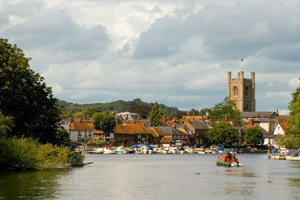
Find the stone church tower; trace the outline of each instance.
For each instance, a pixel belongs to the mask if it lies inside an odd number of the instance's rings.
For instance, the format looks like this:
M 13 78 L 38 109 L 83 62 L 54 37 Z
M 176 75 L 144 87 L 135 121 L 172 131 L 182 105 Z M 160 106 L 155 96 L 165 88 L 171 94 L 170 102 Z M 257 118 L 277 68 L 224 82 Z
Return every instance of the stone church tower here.
M 237 109 L 238 109 L 242 112 L 255 112 L 256 108 L 255 93 L 255 72 L 251 72 L 251 79 L 248 79 L 244 78 L 244 71 L 242 71 L 238 72 L 238 78 L 231 78 L 231 73 L 229 70 L 228 75 L 228 98 L 236 103 Z

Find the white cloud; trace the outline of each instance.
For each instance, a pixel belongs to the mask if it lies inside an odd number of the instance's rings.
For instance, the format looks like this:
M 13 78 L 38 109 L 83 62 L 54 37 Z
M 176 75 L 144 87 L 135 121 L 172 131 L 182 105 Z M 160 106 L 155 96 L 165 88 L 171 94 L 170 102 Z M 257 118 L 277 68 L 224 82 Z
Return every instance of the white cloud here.
M 299 77 L 294 77 L 296 78 L 292 78 L 289 82 L 288 84 L 290 88 L 295 90 L 297 88 L 300 86 Z
M 297 9 L 300 5 L 296 0 L 285 1 L 219 0 L 188 1 L 180 0 L 153 1 L 123 0 L 102 1 L 87 0 L 63 1 L 59 0 L 47 1 L 42 0 L 32 1 L 0 1 L 0 34 L 23 49 L 27 57 L 32 57 L 31 65 L 34 70 L 41 73 L 46 79 L 47 84 L 53 87 L 53 94 L 60 99 L 83 103 L 112 101 L 119 99 L 129 100 L 140 98 L 145 101 L 164 103 L 181 108 L 197 108 L 210 107 L 222 101 L 227 94 L 227 71 L 231 71 L 234 78 L 239 70 L 239 59 L 244 58 L 243 68 L 246 78 L 250 78 L 250 71 L 256 71 L 256 90 L 257 110 L 271 110 L 275 109 L 286 110 L 291 97 L 290 95 L 299 85 L 298 77 L 300 73 L 298 53 L 300 49 L 300 15 Z

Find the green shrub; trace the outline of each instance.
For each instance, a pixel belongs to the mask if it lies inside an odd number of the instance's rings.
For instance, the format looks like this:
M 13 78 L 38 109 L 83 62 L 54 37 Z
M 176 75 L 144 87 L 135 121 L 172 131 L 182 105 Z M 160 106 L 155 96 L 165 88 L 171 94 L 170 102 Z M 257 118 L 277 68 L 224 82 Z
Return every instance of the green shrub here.
M 50 144 L 41 144 L 34 140 L 30 138 L 8 138 L 0 137 L 0 170 L 34 169 L 40 170 L 61 167 L 65 167 L 71 165 L 71 157 L 73 153 L 68 147 L 58 146 Z M 83 158 L 77 162 L 83 162 Z

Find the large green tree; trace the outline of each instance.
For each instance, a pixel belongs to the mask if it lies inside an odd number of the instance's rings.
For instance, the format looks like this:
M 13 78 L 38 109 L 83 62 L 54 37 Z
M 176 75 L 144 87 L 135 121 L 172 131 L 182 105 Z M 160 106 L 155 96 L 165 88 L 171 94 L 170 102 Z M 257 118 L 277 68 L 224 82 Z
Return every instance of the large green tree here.
M 292 99 L 289 105 L 289 109 L 290 111 L 289 116 L 287 121 L 288 125 L 288 129 L 287 130 L 289 134 L 300 136 L 300 88 L 299 86 L 293 94 L 292 92 Z
M 238 142 L 238 130 L 233 126 L 229 123 L 225 121 L 221 121 L 217 123 L 212 124 L 214 125 L 213 126 L 209 131 L 208 129 L 208 138 L 212 144 L 219 144 L 230 145 L 234 143 Z
M 152 108 L 152 109 L 150 113 L 150 126 L 159 126 L 163 125 L 161 123 L 162 115 L 161 115 L 162 113 L 158 107 L 157 101 Z
M 244 139 L 247 143 L 248 144 L 255 144 L 253 145 L 262 144 L 264 140 L 264 138 L 260 128 L 257 128 L 253 127 L 248 129 L 246 135 L 245 133 Z
M 198 112 L 202 115 L 205 115 L 208 111 L 210 119 L 225 119 L 227 115 L 228 119 L 229 119 L 233 120 L 239 124 L 241 125 L 242 123 L 241 116 L 241 112 L 237 109 L 235 109 L 235 102 L 231 100 L 226 97 L 223 101 L 223 102 L 216 104 L 215 105 L 213 108 L 209 109 L 206 108 L 199 111 L 201 112 Z
M 289 109 L 290 111 L 289 116 L 287 122 L 288 127 L 287 130 L 287 134 L 283 136 L 277 136 L 278 142 L 279 145 L 284 146 L 287 148 L 299 148 L 300 146 L 300 85 L 293 94 L 292 92 L 292 99 L 290 103 L 289 104 Z
M 116 120 L 114 116 L 108 115 L 104 113 L 96 113 L 93 115 L 94 121 L 94 128 L 97 130 L 102 130 L 107 137 L 111 131 L 112 132 L 116 125 Z
M 11 117 L 4 116 L 1 111 L 0 109 L 0 137 L 5 137 L 7 136 L 7 132 L 10 131 L 13 125 L 13 118 Z
M 48 142 L 53 143 L 57 143 L 59 139 L 57 138 L 56 133 L 60 119 L 60 113 L 57 105 L 57 99 L 54 98 L 50 87 L 47 87 L 43 81 L 43 77 L 36 73 L 30 68 L 29 61 L 30 59 L 25 57 L 23 51 L 15 45 L 9 44 L 7 39 L 0 39 L 0 108 L 4 115 L 13 117 L 13 121 L 14 125 L 8 133 L 8 136 L 15 136 L 20 137 L 22 136 L 35 138 L 44 143 Z
M 152 108 L 150 105 L 144 104 L 138 104 L 136 105 L 130 106 L 128 110 L 128 112 L 132 112 L 135 113 L 140 114 L 141 118 L 146 119 L 148 116 Z
M 241 114 L 239 110 L 237 109 L 235 109 L 235 102 L 231 100 L 226 97 L 223 102 L 216 104 L 211 110 L 210 114 L 210 118 L 215 119 L 224 119 L 226 116 L 226 114 L 228 118 L 233 120 L 240 124 L 241 124 Z

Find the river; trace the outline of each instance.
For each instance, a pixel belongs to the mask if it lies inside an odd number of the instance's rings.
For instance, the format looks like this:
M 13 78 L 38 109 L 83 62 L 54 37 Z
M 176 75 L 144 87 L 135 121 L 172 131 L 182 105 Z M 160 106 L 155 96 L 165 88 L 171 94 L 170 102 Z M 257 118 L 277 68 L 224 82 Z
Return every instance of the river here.
M 92 154 L 86 156 L 85 162 L 94 161 L 94 164 L 89 165 L 79 168 L 54 170 L 5 173 L 0 174 L 0 199 L 95 199 L 120 199 L 124 200 L 157 199 L 257 199 L 300 199 L 300 162 L 292 161 L 272 160 L 268 160 L 266 154 L 238 154 L 237 157 L 244 167 L 234 168 L 216 166 L 217 155 L 213 154 L 197 155 L 198 154 L 172 155 L 161 155 L 157 154 L 151 155 L 134 154 L 114 155 L 100 155 Z

